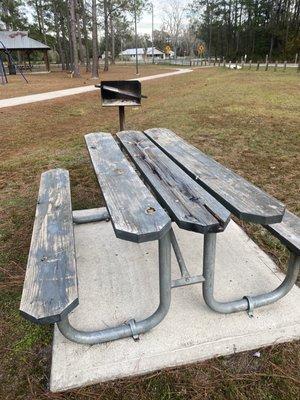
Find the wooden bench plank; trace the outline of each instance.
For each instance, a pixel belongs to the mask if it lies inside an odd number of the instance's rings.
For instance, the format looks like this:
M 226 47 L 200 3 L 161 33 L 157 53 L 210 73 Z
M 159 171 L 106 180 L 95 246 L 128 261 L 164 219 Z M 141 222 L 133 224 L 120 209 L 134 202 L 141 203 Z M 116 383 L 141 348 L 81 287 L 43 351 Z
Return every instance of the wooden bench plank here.
M 281 241 L 289 250 L 298 255 L 300 255 L 300 218 L 286 209 L 283 219 L 281 223 L 274 224 L 270 225 L 265 225 L 265 228 L 269 231 Z
M 206 155 L 196 148 L 185 141 L 170 130 L 162 128 L 155 128 L 144 131 L 146 135 L 193 178 L 227 208 L 239 218 L 250 222 L 262 224 L 269 224 L 281 222 L 284 213 L 285 207 L 282 203 L 277 200 L 238 175 Z
M 54 323 L 59 321 L 78 305 L 77 279 L 72 215 L 71 196 L 68 170 L 56 169 L 42 173 L 32 237 L 20 307 L 21 314 L 26 318 L 36 323 Z
M 213 197 L 208 193 L 189 176 L 152 142 L 141 132 L 133 131 L 124 131 L 117 134 L 122 144 L 129 154 L 143 177 L 157 196 L 160 202 L 167 210 L 179 227 L 184 229 L 202 233 L 217 232 L 223 231 L 230 219 L 230 212 L 225 208 Z
M 171 228 L 171 222 L 170 218 L 144 184 L 126 158 L 113 138 L 111 134 L 105 133 L 92 133 L 85 136 L 86 142 L 93 166 L 109 212 L 116 236 L 119 238 L 135 242 L 142 242 L 159 239 Z

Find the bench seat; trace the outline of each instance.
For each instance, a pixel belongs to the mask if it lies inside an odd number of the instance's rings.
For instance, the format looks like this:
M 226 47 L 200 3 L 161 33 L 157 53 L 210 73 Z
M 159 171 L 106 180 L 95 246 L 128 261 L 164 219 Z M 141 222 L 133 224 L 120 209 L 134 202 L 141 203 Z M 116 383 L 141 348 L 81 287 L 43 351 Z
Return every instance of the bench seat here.
M 171 220 L 165 211 L 144 184 L 122 152 L 112 135 L 108 133 L 91 133 L 84 136 L 90 156 L 106 205 L 117 238 L 139 243 L 149 241 L 161 239 L 171 228 Z
M 136 131 L 124 131 L 117 134 L 117 135 L 123 146 L 128 153 L 144 179 L 149 185 L 158 198 L 162 206 L 166 208 L 169 214 L 180 228 L 201 233 L 219 232 L 224 230 L 230 219 L 230 212 L 223 206 L 218 201 L 199 185 L 177 165 L 150 140 L 142 132 Z
M 281 223 L 274 224 L 270 225 L 265 225 L 265 228 L 282 242 L 290 251 L 300 257 L 300 218 L 286 209 L 283 219 Z
M 78 305 L 77 276 L 76 270 L 75 249 L 69 175 L 68 171 L 61 169 L 56 169 L 42 173 L 35 218 L 21 301 L 20 311 L 23 316 L 33 322 L 41 324 L 46 323 L 55 323 L 60 321 Z

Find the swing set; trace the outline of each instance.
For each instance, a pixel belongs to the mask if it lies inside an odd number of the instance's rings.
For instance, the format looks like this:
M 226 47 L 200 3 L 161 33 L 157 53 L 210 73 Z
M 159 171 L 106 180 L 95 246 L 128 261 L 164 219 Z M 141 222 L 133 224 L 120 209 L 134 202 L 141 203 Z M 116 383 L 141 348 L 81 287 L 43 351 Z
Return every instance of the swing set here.
M 0 48 L 0 82 L 3 86 L 4 85 L 8 83 L 7 75 L 6 73 L 3 59 L 1 55 L 1 50 L 7 56 L 9 64 L 9 68 L 10 68 L 14 71 L 18 71 L 27 84 L 29 83 L 22 71 L 17 64 L 16 65 L 11 54 L 2 41 L 0 41 L 0 46 L 1 44 L 2 48 Z

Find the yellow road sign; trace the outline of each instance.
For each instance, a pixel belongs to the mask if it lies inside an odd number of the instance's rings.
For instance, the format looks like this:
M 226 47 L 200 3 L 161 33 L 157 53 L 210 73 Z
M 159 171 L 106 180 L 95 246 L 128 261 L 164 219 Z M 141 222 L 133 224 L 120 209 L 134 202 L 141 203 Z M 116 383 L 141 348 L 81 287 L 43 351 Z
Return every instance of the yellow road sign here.
M 168 45 L 166 46 L 165 47 L 165 52 L 168 56 L 169 55 L 171 51 L 171 47 Z
M 204 44 L 200 44 L 198 47 L 198 52 L 199 54 L 203 54 L 205 52 L 205 48 Z

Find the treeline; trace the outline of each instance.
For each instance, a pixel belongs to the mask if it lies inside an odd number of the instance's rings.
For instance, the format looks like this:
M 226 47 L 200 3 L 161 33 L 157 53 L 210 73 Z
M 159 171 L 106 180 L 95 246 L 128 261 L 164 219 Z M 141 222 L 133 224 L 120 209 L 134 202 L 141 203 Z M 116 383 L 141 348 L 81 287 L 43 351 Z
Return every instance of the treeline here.
M 300 53 L 300 0 L 193 0 L 185 7 L 180 0 L 169 0 L 161 10 L 162 24 L 160 29 L 154 31 L 154 45 L 163 51 L 167 45 L 173 50 L 173 57 L 183 56 L 192 57 L 199 56 L 199 48 L 203 43 L 205 50 L 202 56 L 211 57 L 224 57 L 233 61 L 247 55 L 248 60 L 264 60 L 267 54 L 270 60 L 293 61 L 296 53 Z M 138 17 L 142 12 L 151 12 L 151 0 L 0 0 L 0 29 L 13 30 L 28 30 L 31 37 L 44 42 L 57 51 L 63 69 L 74 71 L 75 76 L 80 74 L 80 66 L 84 66 L 94 77 L 98 76 L 99 57 L 103 55 L 105 71 L 113 63 L 120 52 L 124 49 L 135 46 L 134 26 L 133 22 L 135 11 Z M 153 44 L 149 35 L 139 35 L 137 39 L 137 47 L 149 47 Z
M 189 12 L 192 30 L 198 37 L 202 37 L 206 44 L 208 53 L 212 56 L 223 56 L 232 60 L 246 55 L 253 60 L 262 59 L 267 55 L 274 60 L 293 60 L 300 49 L 300 0 L 194 0 L 189 7 Z
M 98 77 L 99 56 L 104 55 L 105 62 L 104 69 L 108 71 L 109 63 L 115 63 L 116 55 L 128 41 L 133 41 L 132 20 L 134 11 L 138 16 L 146 5 L 146 1 L 140 0 L 50 0 L 1 0 L 0 5 L 0 28 L 7 30 L 28 30 L 30 37 L 42 41 L 58 52 L 63 69 L 72 70 L 75 76 L 80 75 L 80 66 L 85 65 L 86 71 L 91 71 L 93 77 Z M 99 32 L 104 33 L 100 38 Z

